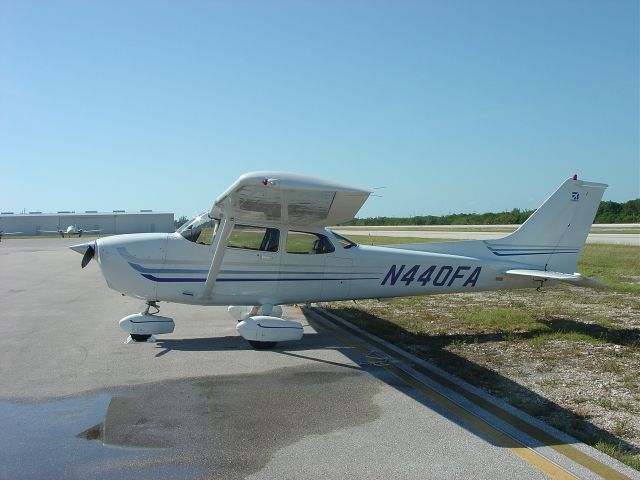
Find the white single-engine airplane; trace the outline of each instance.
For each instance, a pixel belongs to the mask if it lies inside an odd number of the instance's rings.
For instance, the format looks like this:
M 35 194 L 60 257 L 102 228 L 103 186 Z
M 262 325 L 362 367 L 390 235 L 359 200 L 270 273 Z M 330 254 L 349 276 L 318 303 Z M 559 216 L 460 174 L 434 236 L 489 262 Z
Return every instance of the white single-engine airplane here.
M 64 229 L 60 229 L 53 231 L 39 230 L 39 233 L 56 233 L 60 234 L 64 239 L 65 235 L 69 236 L 74 235 L 78 235 L 80 238 L 83 234 L 90 233 L 97 233 L 102 232 L 102 229 L 94 230 L 87 230 L 79 228 L 75 225 L 71 225 Z
M 387 246 L 361 246 L 325 227 L 351 221 L 372 191 L 318 178 L 280 172 L 256 172 L 243 175 L 215 201 L 210 211 L 203 213 L 173 233 L 153 233 L 117 235 L 70 247 L 83 255 L 82 268 L 95 256 L 109 288 L 144 301 L 146 306 L 143 312 L 122 318 L 119 325 L 130 334 L 130 341 L 147 341 L 151 335 L 174 332 L 173 319 L 158 315 L 160 301 L 205 305 L 233 305 L 228 310 L 238 321 L 237 330 L 255 349 L 271 348 L 278 342 L 302 339 L 303 328 L 300 323 L 282 319 L 279 305 L 352 299 L 379 298 L 543 286 L 561 281 L 593 287 L 597 282 L 574 272 L 606 185 L 581 181 L 575 176 L 565 181 L 519 229 L 501 239 Z

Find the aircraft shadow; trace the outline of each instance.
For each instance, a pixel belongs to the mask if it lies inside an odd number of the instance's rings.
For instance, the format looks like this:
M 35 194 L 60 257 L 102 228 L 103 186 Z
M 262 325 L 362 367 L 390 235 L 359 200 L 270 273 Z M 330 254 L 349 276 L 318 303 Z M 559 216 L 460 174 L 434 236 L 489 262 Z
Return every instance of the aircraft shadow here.
M 383 318 L 350 308 L 338 309 L 325 308 L 341 318 L 349 318 L 349 311 L 375 326 L 377 331 L 383 331 L 387 336 L 402 338 L 404 343 L 422 346 L 421 358 L 465 380 L 473 379 L 473 385 L 482 389 L 532 416 L 565 432 L 583 442 L 592 445 L 602 440 L 619 446 L 622 451 L 636 454 L 640 453 L 640 449 L 620 438 L 596 426 L 585 417 L 580 416 L 497 372 L 476 363 L 445 349 L 445 347 L 455 342 L 482 343 L 499 340 L 503 337 L 499 334 L 435 335 L 413 333 Z M 542 321 L 554 331 L 561 332 L 579 332 L 593 337 L 622 345 L 640 346 L 640 330 L 619 330 L 562 319 L 552 319 Z M 448 418 L 493 444 L 492 440 L 479 432 L 475 431 L 445 409 L 442 413 Z M 422 396 L 413 391 L 411 397 L 433 409 L 433 404 L 426 402 Z M 534 337 L 535 333 L 510 334 L 516 338 L 525 339 Z M 349 357 L 355 355 L 355 351 L 342 352 Z M 375 375 L 382 370 L 370 370 Z M 541 442 L 539 446 L 549 445 Z M 314 324 L 313 320 L 309 319 L 310 324 Z
M 154 356 L 159 357 L 168 354 L 172 351 L 188 351 L 195 352 L 236 350 L 243 351 L 252 351 L 254 350 L 245 339 L 238 335 L 230 335 L 221 337 L 210 337 L 179 339 L 168 338 L 159 339 L 154 343 L 160 351 Z M 287 342 L 279 344 L 274 348 L 269 350 L 281 353 L 286 353 L 294 356 L 292 352 L 303 352 L 316 349 L 346 350 L 348 348 L 335 345 L 335 342 L 330 341 L 333 337 L 320 333 L 305 333 L 302 340 L 298 342 Z
M 403 338 L 404 343 L 423 346 L 422 358 L 438 366 L 447 366 L 446 371 L 463 373 L 459 377 L 474 378 L 474 384 L 498 398 L 511 399 L 508 403 L 531 415 L 555 426 L 564 425 L 562 430 L 586 443 L 593 444 L 600 440 L 618 445 L 624 451 L 636 453 L 640 450 L 622 439 L 592 424 L 587 418 L 581 417 L 544 397 L 490 369 L 448 351 L 445 347 L 455 342 L 482 343 L 500 340 L 501 334 L 476 334 L 438 335 L 416 334 L 380 317 L 366 314 L 365 321 L 376 326 L 376 331 L 383 331 L 387 336 Z M 421 394 L 354 348 L 343 345 L 308 316 L 307 320 L 318 333 L 306 333 L 301 341 L 283 343 L 268 351 L 280 354 L 353 370 L 363 370 L 451 420 L 457 424 L 492 443 L 492 439 L 470 426 L 447 410 L 428 400 Z M 239 334 L 221 337 L 210 337 L 179 339 L 158 339 L 156 344 L 158 351 L 155 356 L 159 357 L 175 351 L 254 351 L 252 347 Z M 579 332 L 593 337 L 622 345 L 640 345 L 640 331 L 608 329 L 598 325 L 591 325 L 564 319 L 552 319 L 543 321 L 553 332 Z M 312 352 L 326 350 L 339 351 L 356 364 L 333 362 Z M 342 318 L 356 313 L 355 309 L 328 309 Z M 516 333 L 511 336 L 520 339 L 532 338 L 536 333 Z M 361 317 L 365 314 L 358 310 L 357 315 Z M 510 447 L 520 447 L 515 442 Z M 540 442 L 538 446 L 548 445 Z

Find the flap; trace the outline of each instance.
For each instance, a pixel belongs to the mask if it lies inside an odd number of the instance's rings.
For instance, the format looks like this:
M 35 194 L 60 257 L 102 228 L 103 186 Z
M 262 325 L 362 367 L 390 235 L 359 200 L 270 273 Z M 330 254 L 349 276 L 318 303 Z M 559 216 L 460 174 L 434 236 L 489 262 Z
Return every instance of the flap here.
M 279 172 L 252 172 L 241 176 L 232 186 L 216 199 L 210 213 L 212 217 L 219 218 L 223 215 L 234 217 L 236 223 L 265 221 L 296 226 L 308 226 L 321 227 L 343 223 L 351 220 L 371 194 L 370 190 L 351 186 L 315 177 Z

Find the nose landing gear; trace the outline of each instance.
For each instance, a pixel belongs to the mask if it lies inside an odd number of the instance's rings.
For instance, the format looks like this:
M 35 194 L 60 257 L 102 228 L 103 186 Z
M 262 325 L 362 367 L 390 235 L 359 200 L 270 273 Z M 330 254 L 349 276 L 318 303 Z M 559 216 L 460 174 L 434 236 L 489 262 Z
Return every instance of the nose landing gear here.
M 175 327 L 175 323 L 171 318 L 158 315 L 159 309 L 156 301 L 147 301 L 145 308 L 141 313 L 130 315 L 120 320 L 119 324 L 122 329 L 129 333 L 127 343 L 153 342 L 156 339 L 152 336 L 158 334 L 172 333 Z M 156 310 L 150 314 L 151 308 Z

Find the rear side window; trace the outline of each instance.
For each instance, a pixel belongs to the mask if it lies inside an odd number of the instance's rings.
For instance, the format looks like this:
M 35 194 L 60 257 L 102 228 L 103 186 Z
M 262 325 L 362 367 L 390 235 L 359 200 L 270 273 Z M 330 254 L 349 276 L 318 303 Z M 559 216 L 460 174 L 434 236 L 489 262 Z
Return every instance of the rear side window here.
M 279 230 L 272 228 L 259 227 L 243 225 L 235 225 L 228 242 L 227 247 L 272 252 L 277 252 L 279 245 Z
M 327 237 L 323 235 L 307 232 L 289 231 L 287 237 L 286 249 L 287 253 L 296 254 L 324 254 L 333 252 L 335 249 Z

